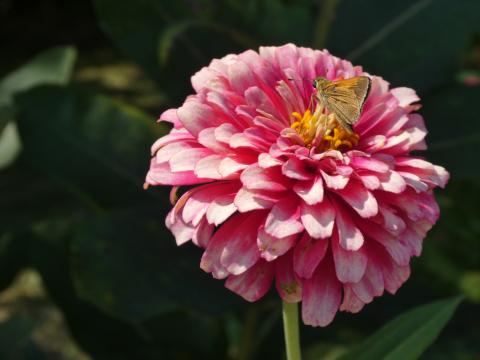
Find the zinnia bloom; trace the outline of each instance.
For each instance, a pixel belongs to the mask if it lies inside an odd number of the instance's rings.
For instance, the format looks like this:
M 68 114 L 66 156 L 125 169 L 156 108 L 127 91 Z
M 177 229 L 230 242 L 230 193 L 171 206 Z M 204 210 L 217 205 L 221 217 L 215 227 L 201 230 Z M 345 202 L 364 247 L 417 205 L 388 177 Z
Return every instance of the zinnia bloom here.
M 394 294 L 410 275 L 410 257 L 420 255 L 423 238 L 439 217 L 439 208 L 433 195 L 434 187 L 444 187 L 449 176 L 446 170 L 411 153 L 425 148 L 426 131 L 422 117 L 416 113 L 418 98 L 414 90 L 407 88 L 392 88 L 380 77 L 367 74 L 361 68 L 323 51 L 289 45 L 280 47 L 261 47 L 258 53 L 252 50 L 214 60 L 191 78 L 195 94 L 188 97 L 180 108 L 166 110 L 159 119 L 173 124 L 172 130 L 153 145 L 151 166 L 145 182 L 151 185 L 172 185 L 174 194 L 179 186 L 189 186 L 168 215 L 166 223 L 180 245 L 190 241 L 205 250 L 199 267 L 219 279 L 225 279 L 225 286 L 249 301 L 256 301 L 268 291 L 273 282 L 280 297 L 287 302 L 302 302 L 303 323 L 315 326 L 327 326 L 339 310 L 355 313 L 385 291 Z M 340 127 L 333 114 L 329 114 L 315 100 L 312 80 L 319 76 L 333 80 L 363 75 L 371 77 L 371 90 L 352 134 Z

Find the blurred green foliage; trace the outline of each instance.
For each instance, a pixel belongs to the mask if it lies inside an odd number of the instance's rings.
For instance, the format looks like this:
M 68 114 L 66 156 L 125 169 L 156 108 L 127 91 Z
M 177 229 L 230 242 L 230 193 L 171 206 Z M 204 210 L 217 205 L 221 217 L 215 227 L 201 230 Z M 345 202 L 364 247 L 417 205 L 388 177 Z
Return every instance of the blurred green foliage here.
M 302 343 L 308 360 L 330 353 L 332 359 L 352 348 L 391 318 L 409 308 L 445 296 L 463 293 L 466 300 L 435 344 L 422 356 L 426 359 L 477 359 L 480 355 L 480 184 L 476 146 L 480 146 L 480 110 L 475 107 L 480 91 L 480 43 L 480 2 L 473 0 L 452 1 L 442 0 L 399 1 L 307 0 L 193 0 L 171 1 L 145 0 L 110 0 L 74 1 L 69 9 L 56 0 L 26 1 L 6 1 L 0 12 L 7 34 L 19 17 L 36 20 L 46 26 L 45 40 L 30 46 L 36 52 L 41 44 L 46 50 L 25 63 L 25 50 L 1 61 L 0 96 L 0 290 L 6 290 L 20 270 L 30 266 L 38 271 L 53 302 L 62 310 L 73 337 L 95 359 L 282 359 L 283 352 L 279 302 L 273 295 L 253 305 L 248 305 L 198 268 L 201 252 L 190 244 L 178 249 L 163 223 L 168 207 L 168 189 L 141 190 L 148 164 L 150 144 L 169 129 L 154 122 L 161 110 L 178 104 L 192 91 L 188 78 L 212 58 L 264 45 L 292 42 L 302 46 L 327 47 L 332 53 L 363 65 L 366 71 L 383 76 L 395 86 L 414 86 L 422 97 L 423 113 L 429 130 L 427 157 L 451 170 L 452 178 L 447 190 L 438 194 L 443 216 L 427 238 L 423 256 L 414 262 L 412 278 L 395 297 L 384 296 L 355 316 L 341 314 L 328 329 L 302 328 Z M 433 341 L 457 304 L 452 300 L 412 311 L 418 322 L 403 322 L 404 333 L 391 334 L 394 343 L 424 350 L 429 343 L 412 345 L 421 331 L 427 332 Z M 14 316 L 0 324 L 0 357 L 10 359 L 48 359 L 28 337 L 35 325 L 29 318 Z M 75 17 L 75 30 L 69 37 L 47 23 L 57 24 L 62 15 Z M 39 29 L 23 27 L 23 39 Z M 378 349 L 370 348 L 376 358 L 387 356 Z M 5 42 L 7 50 L 16 49 L 17 44 Z M 70 46 L 50 48 L 46 46 L 66 44 Z M 33 11 L 43 4 L 45 12 Z M 110 40 L 103 38 L 95 23 Z

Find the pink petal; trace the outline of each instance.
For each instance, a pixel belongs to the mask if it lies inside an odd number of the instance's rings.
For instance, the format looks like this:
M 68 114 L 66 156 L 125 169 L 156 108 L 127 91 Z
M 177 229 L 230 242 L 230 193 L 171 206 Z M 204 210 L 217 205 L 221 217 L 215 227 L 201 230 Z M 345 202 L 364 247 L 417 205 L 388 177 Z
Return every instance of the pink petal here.
M 225 144 L 229 144 L 231 137 L 238 132 L 237 128 L 233 125 L 229 123 L 224 123 L 214 129 L 214 135 L 216 140 Z
M 347 188 L 337 191 L 342 197 L 361 217 L 366 218 L 374 216 L 378 213 L 378 205 L 376 200 L 372 193 L 365 189 L 360 183 L 352 181 Z
M 196 245 L 203 248 L 206 248 L 215 228 L 212 224 L 209 224 L 204 218 L 196 228 L 193 234 L 192 238 L 192 242 Z
M 240 179 L 246 188 L 253 190 L 258 190 L 281 191 L 287 190 L 290 186 L 288 181 L 283 177 L 278 167 L 265 169 L 260 168 L 257 164 L 250 166 L 242 172 Z
M 361 174 L 358 170 L 357 175 L 359 176 L 360 180 L 365 187 L 369 190 L 375 190 L 379 188 L 380 186 L 380 181 L 377 176 L 379 175 L 377 174 L 374 175 L 370 173 L 366 173 L 362 172 Z
M 389 165 L 381 161 L 371 157 L 365 157 L 355 156 L 352 160 L 351 165 L 355 167 L 357 169 L 364 169 L 382 173 L 387 172 L 389 169 Z
M 255 265 L 245 272 L 239 275 L 232 275 L 227 278 L 225 285 L 227 288 L 241 296 L 246 300 L 250 302 L 256 301 L 266 294 L 270 287 L 273 279 L 275 265 L 264 260 L 260 259 Z
M 224 157 L 218 166 L 218 171 L 223 178 L 235 178 L 240 177 L 238 173 L 248 167 L 253 161 L 248 161 L 245 157 L 241 158 L 237 157 L 238 158 Z M 246 163 L 240 161 L 245 159 Z
M 357 313 L 364 307 L 365 303 L 360 300 L 356 295 L 349 284 L 345 284 L 343 288 L 343 301 L 340 307 L 340 310 L 352 313 Z
M 383 245 L 393 259 L 396 263 L 402 266 L 408 265 L 410 260 L 410 249 L 406 246 L 400 241 L 391 234 L 385 230 L 379 225 L 369 221 L 362 221 L 359 225 L 364 233 L 369 237 L 375 240 L 379 243 Z
M 182 212 L 182 217 L 185 222 L 191 222 L 196 226 L 201 219 L 203 217 L 209 206 L 216 198 L 222 197 L 238 189 L 238 182 L 222 182 L 218 183 L 214 183 L 194 188 L 187 193 L 186 192 L 177 203 L 176 207 L 178 207 L 182 202 L 185 199 Z
M 364 239 L 362 234 L 358 228 L 354 224 L 347 212 L 337 206 L 336 219 L 336 225 L 338 233 L 340 245 L 346 250 L 350 250 L 354 251 L 360 249 L 364 243 Z
M 283 116 L 278 112 L 278 107 L 272 101 L 272 100 L 263 90 L 256 86 L 248 88 L 245 92 L 245 99 L 247 103 L 257 109 L 258 113 L 263 113 L 271 115 L 276 118 L 283 120 Z
M 330 175 L 326 173 L 323 171 L 321 171 L 321 174 L 324 180 L 327 187 L 332 189 L 336 189 L 336 190 L 345 188 L 350 178 L 342 175 Z
M 289 303 L 293 303 L 301 301 L 302 297 L 302 289 L 300 281 L 296 275 L 293 270 L 293 259 L 292 252 L 290 252 L 285 255 L 280 257 L 275 264 L 275 276 L 276 288 L 281 298 L 285 301 Z
M 204 129 L 220 125 L 220 119 L 215 114 L 212 108 L 195 100 L 187 101 L 178 109 L 177 113 L 178 117 L 185 128 L 194 136 L 198 136 L 200 132 Z
M 158 150 L 155 155 L 155 159 L 158 164 L 169 161 L 173 156 L 182 151 L 188 149 L 193 149 L 201 148 L 201 145 L 196 142 L 190 139 L 185 141 L 180 141 L 169 143 L 159 149 Z
M 247 64 L 242 61 L 237 61 L 233 63 L 228 67 L 228 77 L 230 81 L 231 85 L 235 92 L 239 94 L 243 94 L 248 88 L 256 83 L 254 74 L 248 66 Z
M 206 272 L 212 273 L 215 278 L 219 279 L 227 277 L 230 274 L 220 260 L 221 255 L 225 247 L 232 237 L 238 236 L 238 230 L 242 223 L 245 219 L 245 215 L 239 214 L 229 218 L 222 226 L 220 226 L 208 243 L 206 250 L 203 254 L 200 264 L 200 267 Z
M 172 185 L 176 186 L 197 184 L 211 181 L 211 179 L 201 178 L 196 176 L 193 171 L 177 172 L 172 172 L 169 167 L 168 163 L 157 164 L 156 160 L 152 158 L 150 169 L 147 174 L 146 179 L 146 183 L 153 185 Z
M 385 288 L 390 294 L 395 294 L 396 292 L 410 276 L 410 268 L 408 265 L 404 266 L 400 266 L 391 264 L 391 268 L 384 268 L 384 276 Z
M 224 143 L 217 140 L 215 133 L 218 128 L 212 128 L 207 128 L 200 131 L 198 135 L 198 142 L 206 148 L 210 149 L 212 152 L 219 153 L 228 153 L 230 149 L 228 145 Z M 224 125 L 226 124 L 221 124 Z
M 240 212 L 245 212 L 257 209 L 268 209 L 272 208 L 275 203 L 283 196 L 282 193 L 264 191 L 260 190 L 250 190 L 243 187 L 238 191 L 235 197 L 234 202 L 236 206 Z
M 199 177 L 203 178 L 216 179 L 221 179 L 222 175 L 220 174 L 219 169 L 221 162 L 225 157 L 221 155 L 210 155 L 203 158 L 196 163 L 195 170 L 195 174 Z
M 182 131 L 172 131 L 168 134 L 162 137 L 155 141 L 151 148 L 151 152 L 152 156 L 156 154 L 159 150 L 167 145 L 181 143 L 185 140 L 196 142 L 194 138 L 191 134 L 184 130 Z M 169 159 L 171 157 L 166 157 L 165 161 Z
M 261 227 L 258 232 L 257 243 L 258 248 L 261 253 L 261 257 L 268 261 L 272 261 L 280 256 L 286 253 L 289 249 L 293 247 L 297 240 L 298 236 L 297 234 L 288 236 L 281 238 L 277 238 L 270 235 L 265 232 L 263 227 Z
M 237 211 L 234 201 L 235 194 L 229 194 L 217 198 L 209 204 L 206 214 L 206 217 L 209 223 L 217 226 L 224 222 L 228 218 Z
M 322 260 L 327 252 L 329 241 L 325 239 L 316 240 L 311 238 L 307 233 L 304 233 L 299 243 L 294 247 L 294 268 L 297 275 L 303 278 L 310 278 L 315 270 Z
M 301 209 L 301 220 L 307 232 L 314 238 L 326 238 L 331 236 L 333 228 L 335 216 L 335 211 L 329 200 L 326 197 L 321 203 L 314 205 L 302 204 Z
M 332 249 L 337 279 L 343 283 L 355 283 L 361 280 L 365 272 L 367 266 L 368 258 L 363 248 L 356 250 L 345 250 L 340 244 L 338 232 L 335 232 L 332 237 Z
M 411 104 L 420 100 L 420 99 L 414 90 L 410 88 L 404 87 L 397 87 L 399 88 L 394 88 L 389 91 L 398 99 L 399 103 L 400 106 L 405 107 L 406 107 Z
M 382 295 L 384 291 L 384 282 L 381 267 L 371 258 L 370 258 L 364 275 L 360 282 L 350 285 L 355 293 L 364 303 L 368 303 L 372 301 L 374 297 L 377 297 Z
M 373 261 L 380 266 L 383 275 L 384 285 L 385 289 L 393 295 L 408 278 L 410 274 L 410 268 L 408 265 L 402 266 L 397 265 L 388 255 L 383 248 L 376 246 L 372 246 L 370 250 L 369 249 L 369 254 Z
M 290 196 L 279 201 L 271 210 L 267 218 L 265 225 L 265 231 L 269 234 L 275 237 L 280 238 L 286 237 L 295 234 L 299 233 L 305 229 L 300 221 L 299 222 L 300 214 L 298 202 L 294 197 Z
M 265 216 L 265 213 L 257 211 L 237 215 L 243 219 L 233 234 L 228 234 L 228 240 L 221 253 L 220 261 L 230 274 L 238 275 L 244 272 L 256 263 L 260 256 L 257 246 L 257 237 L 259 226 L 264 220 Z
M 389 172 L 380 176 L 380 189 L 390 192 L 398 194 L 404 191 L 406 187 L 406 182 L 402 176 L 395 171 L 389 171 Z
M 191 239 L 195 232 L 195 228 L 190 224 L 185 223 L 181 218 L 174 215 L 175 209 L 172 209 L 166 218 L 166 227 L 171 231 L 175 238 L 177 245 L 179 246 L 187 242 Z
M 315 175 L 306 169 L 305 163 L 297 158 L 292 158 L 288 159 L 282 166 L 282 173 L 286 176 L 293 179 L 302 180 L 309 180 Z
M 267 140 L 264 132 L 257 128 L 248 128 L 243 132 L 234 134 L 230 139 L 229 144 L 231 148 L 235 149 L 242 148 L 251 149 L 255 151 L 267 151 L 270 144 Z
M 317 176 L 314 180 L 300 181 L 295 183 L 293 189 L 297 194 L 299 196 L 309 205 L 314 205 L 318 203 L 322 202 L 324 195 L 323 182 L 321 177 Z
M 271 156 L 270 154 L 266 153 L 261 153 L 258 158 L 258 163 L 261 168 L 267 168 L 282 165 L 283 162 L 280 160 Z
M 193 171 L 198 161 L 207 156 L 211 155 L 212 151 L 208 149 L 204 148 L 192 148 L 194 149 L 189 149 L 178 152 L 170 158 L 169 163 L 172 172 Z
M 382 215 L 383 219 L 384 228 L 392 234 L 392 235 L 397 236 L 401 234 L 405 229 L 406 225 L 402 218 L 396 215 L 392 209 L 385 207 L 380 207 L 380 214 Z
M 326 326 L 332 322 L 339 308 L 341 300 L 341 286 L 339 281 L 337 280 L 333 271 L 333 265 L 330 259 L 323 262 L 316 271 L 313 276 L 303 281 L 302 319 L 306 325 L 317 326 Z
M 164 121 L 169 122 L 173 124 L 175 128 L 179 128 L 182 125 L 177 115 L 177 109 L 173 108 L 172 109 L 168 109 L 161 114 L 159 118 L 159 121 Z

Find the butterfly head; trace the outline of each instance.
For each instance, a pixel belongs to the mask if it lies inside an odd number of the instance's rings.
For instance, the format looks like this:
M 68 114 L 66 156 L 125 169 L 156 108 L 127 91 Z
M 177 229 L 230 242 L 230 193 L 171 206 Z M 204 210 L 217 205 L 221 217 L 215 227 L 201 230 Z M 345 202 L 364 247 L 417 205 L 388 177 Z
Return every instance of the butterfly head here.
M 314 79 L 312 83 L 313 87 L 317 90 L 321 90 L 324 86 L 332 82 L 323 77 L 318 77 Z

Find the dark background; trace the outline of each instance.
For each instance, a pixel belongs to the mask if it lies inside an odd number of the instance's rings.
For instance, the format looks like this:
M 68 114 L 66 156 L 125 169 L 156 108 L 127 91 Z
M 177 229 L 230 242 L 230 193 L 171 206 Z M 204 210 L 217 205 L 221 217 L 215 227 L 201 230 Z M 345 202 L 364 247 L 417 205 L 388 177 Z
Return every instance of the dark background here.
M 169 208 L 168 189 L 141 190 L 148 164 L 150 144 L 168 129 L 154 122 L 162 109 L 177 107 L 192 90 L 188 78 L 213 58 L 263 45 L 279 45 L 289 42 L 316 48 L 327 48 L 335 55 L 344 57 L 391 82 L 392 86 L 413 86 L 422 98 L 422 114 L 429 130 L 427 158 L 447 168 L 453 176 L 446 190 L 437 192 L 443 215 L 426 240 L 422 257 L 414 260 L 412 277 L 396 295 L 379 298 L 357 315 L 339 314 L 333 324 L 326 329 L 301 328 L 306 360 L 327 354 L 333 356 L 364 338 L 396 315 L 416 305 L 461 293 L 465 297 L 455 316 L 423 359 L 480 359 L 480 194 L 478 149 L 480 142 L 480 2 L 476 0 L 445 1 L 314 0 L 177 0 L 0 0 L 0 265 L 0 359 L 283 359 L 283 343 L 279 301 L 274 293 L 255 304 L 248 304 L 198 268 L 201 251 L 190 244 L 179 248 L 164 227 L 164 217 Z

